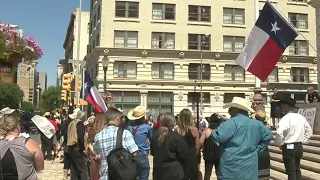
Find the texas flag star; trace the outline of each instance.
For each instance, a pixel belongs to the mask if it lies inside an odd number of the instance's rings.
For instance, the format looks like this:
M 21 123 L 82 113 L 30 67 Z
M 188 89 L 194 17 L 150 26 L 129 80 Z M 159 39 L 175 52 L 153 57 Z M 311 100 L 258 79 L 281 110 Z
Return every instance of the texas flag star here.
M 277 27 L 277 22 L 273 23 L 274 24 L 271 23 L 272 28 L 271 31 L 272 33 L 273 31 L 276 35 L 277 31 L 281 30 L 281 28 Z

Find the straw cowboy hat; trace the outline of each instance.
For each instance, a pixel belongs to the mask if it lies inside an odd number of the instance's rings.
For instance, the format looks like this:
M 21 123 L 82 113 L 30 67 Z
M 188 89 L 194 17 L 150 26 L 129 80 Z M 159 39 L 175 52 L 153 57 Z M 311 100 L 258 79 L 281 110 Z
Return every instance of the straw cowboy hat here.
M 138 106 L 128 112 L 127 117 L 130 120 L 136 120 L 141 118 L 145 116 L 149 111 L 149 109 L 146 110 L 146 108 L 142 106 Z
M 243 98 L 239 97 L 233 97 L 233 98 L 232 102 L 228 103 L 227 103 L 222 107 L 225 108 L 232 108 L 230 107 L 236 108 L 249 112 L 253 113 L 254 111 L 251 107 L 251 103 L 247 100 Z
M 44 112 L 46 113 L 42 116 L 47 117 L 51 115 L 51 113 L 49 112 Z
M 267 118 L 266 114 L 263 110 L 259 110 L 255 112 L 251 115 L 252 117 L 253 118 L 261 121 L 265 121 Z
M 77 114 L 80 110 L 80 108 L 75 108 L 77 109 L 74 109 L 72 114 L 69 114 L 70 119 L 76 119 Z

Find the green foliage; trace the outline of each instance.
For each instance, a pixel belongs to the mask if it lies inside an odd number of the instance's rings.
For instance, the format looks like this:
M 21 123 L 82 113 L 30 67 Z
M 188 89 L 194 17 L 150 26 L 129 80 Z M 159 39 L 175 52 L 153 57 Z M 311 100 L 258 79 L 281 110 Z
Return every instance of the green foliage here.
M 40 97 L 40 107 L 39 105 L 40 110 L 44 112 L 49 111 L 51 111 L 55 109 L 60 107 L 61 89 L 62 89 L 61 87 L 51 86 L 42 92 L 42 93 Z
M 24 94 L 23 93 L 23 92 L 17 84 L 10 83 L 0 82 L 0 109 L 7 107 L 14 109 L 18 109 L 23 99 Z
M 25 101 L 24 100 L 21 104 L 21 110 L 26 111 L 36 111 L 36 106 L 32 103 Z

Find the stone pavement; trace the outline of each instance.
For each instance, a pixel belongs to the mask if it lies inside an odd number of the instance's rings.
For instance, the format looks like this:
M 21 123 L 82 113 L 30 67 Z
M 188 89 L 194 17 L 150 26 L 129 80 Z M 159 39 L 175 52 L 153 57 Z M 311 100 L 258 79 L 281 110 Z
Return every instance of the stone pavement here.
M 52 165 L 52 161 L 45 161 L 45 167 L 43 171 L 38 174 L 39 179 L 42 180 L 62 180 L 63 178 L 63 164 L 58 162 L 60 161 L 57 158 L 53 164 Z M 150 175 L 150 179 L 152 179 L 152 156 L 150 156 L 150 164 L 151 168 Z M 204 176 L 204 163 L 202 159 L 201 167 L 200 167 L 203 174 Z M 214 170 L 213 170 L 211 178 L 213 180 L 217 179 L 216 178 Z

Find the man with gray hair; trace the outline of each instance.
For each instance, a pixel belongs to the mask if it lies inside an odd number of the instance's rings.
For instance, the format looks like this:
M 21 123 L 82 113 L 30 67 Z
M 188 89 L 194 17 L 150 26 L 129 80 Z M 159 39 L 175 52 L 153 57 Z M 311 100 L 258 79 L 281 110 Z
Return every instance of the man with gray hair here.
M 88 180 L 89 178 L 88 170 L 87 165 L 87 157 L 84 151 L 85 151 L 85 129 L 84 122 L 86 118 L 86 113 L 82 111 L 78 110 L 74 110 L 73 114 L 69 115 L 70 118 L 73 119 L 70 123 L 68 127 L 68 134 L 67 139 L 68 153 L 70 156 L 70 161 L 71 179 L 84 180 Z
M 107 158 L 110 152 L 116 148 L 117 132 L 124 122 L 122 112 L 115 108 L 109 108 L 106 113 L 107 120 L 108 124 L 108 127 L 103 130 L 95 136 L 94 141 L 94 151 L 96 154 L 100 154 L 101 162 L 102 180 L 106 180 L 111 179 L 108 175 L 108 165 Z M 134 156 L 136 156 L 138 151 L 138 147 L 135 143 L 133 136 L 128 130 L 124 129 L 123 131 L 122 138 L 122 144 L 123 148 L 124 148 Z

